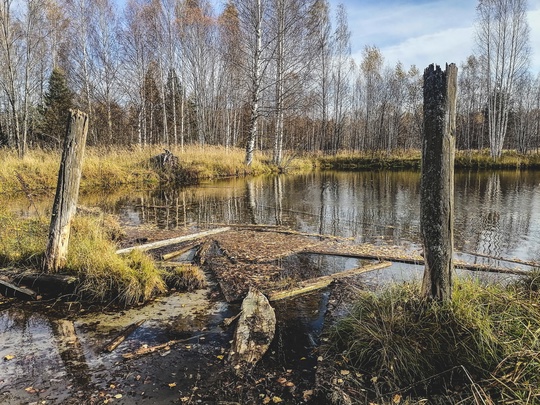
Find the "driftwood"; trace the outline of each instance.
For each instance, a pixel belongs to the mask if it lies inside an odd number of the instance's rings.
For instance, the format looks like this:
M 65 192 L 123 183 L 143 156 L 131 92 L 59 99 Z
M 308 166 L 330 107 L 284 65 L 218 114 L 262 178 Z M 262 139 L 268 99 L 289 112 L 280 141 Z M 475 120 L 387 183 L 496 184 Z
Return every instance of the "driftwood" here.
M 131 252 L 133 250 L 138 249 L 143 251 L 155 249 L 176 244 L 192 240 L 203 238 L 210 235 L 213 235 L 231 230 L 227 226 L 222 228 L 212 229 L 210 230 L 194 234 L 187 235 L 165 240 L 158 241 L 146 244 L 131 247 L 117 250 L 116 253 L 119 254 L 123 254 Z
M 141 320 L 137 322 L 132 324 L 127 327 L 122 331 L 102 349 L 105 352 L 111 352 L 115 350 L 123 341 L 137 329 L 145 322 L 145 320 Z
M 519 264 L 526 266 L 535 267 L 540 267 L 540 262 L 528 261 L 518 259 L 514 258 L 506 258 L 497 256 L 493 256 L 485 254 L 471 252 L 465 251 L 456 251 L 455 253 L 485 258 L 496 261 L 500 261 L 505 262 Z
M 384 262 L 376 263 L 371 265 L 365 266 L 334 274 L 303 281 L 299 283 L 297 287 L 288 290 L 271 292 L 267 294 L 269 301 L 276 301 L 293 297 L 315 291 L 326 287 L 336 280 L 357 275 L 368 272 L 377 270 L 391 266 L 391 262 L 386 261 Z
M 387 256 L 383 255 L 360 254 L 337 252 L 326 250 L 304 250 L 303 253 L 309 254 L 330 255 L 363 259 L 373 259 L 417 265 L 424 265 L 424 259 L 416 259 L 404 257 Z M 455 260 L 454 263 L 454 267 L 458 269 L 498 273 L 514 275 L 526 275 L 531 273 L 528 271 L 515 268 L 509 269 L 511 268 L 496 267 L 480 264 L 473 264 Z
M 79 284 L 79 279 L 75 276 L 67 274 L 55 273 L 47 273 L 18 269 L 8 268 L 10 269 L 2 269 L 1 272 L 4 280 L 21 288 L 26 287 L 38 294 L 52 296 L 66 294 L 73 294 Z
M 1 288 L 0 293 L 5 296 L 21 296 L 25 298 L 25 299 L 34 300 L 36 299 L 37 293 L 30 289 L 23 286 L 17 286 L 2 278 L 0 278 L 0 286 Z
M 273 339 L 275 333 L 276 319 L 274 310 L 270 305 L 267 298 L 259 291 L 251 287 L 243 301 L 241 309 L 241 315 L 238 322 L 233 339 L 229 356 L 229 360 L 239 376 L 243 373 L 243 366 L 256 364 L 266 352 Z
M 155 352 L 162 349 L 169 348 L 177 344 L 182 343 L 205 336 L 208 333 L 203 333 L 198 335 L 183 339 L 171 340 L 165 343 L 149 347 L 144 346 L 131 353 L 125 353 L 121 355 L 125 359 L 131 359 Z
M 166 261 L 179 256 L 200 245 L 196 242 L 194 242 L 186 246 L 181 249 L 162 255 L 162 260 Z

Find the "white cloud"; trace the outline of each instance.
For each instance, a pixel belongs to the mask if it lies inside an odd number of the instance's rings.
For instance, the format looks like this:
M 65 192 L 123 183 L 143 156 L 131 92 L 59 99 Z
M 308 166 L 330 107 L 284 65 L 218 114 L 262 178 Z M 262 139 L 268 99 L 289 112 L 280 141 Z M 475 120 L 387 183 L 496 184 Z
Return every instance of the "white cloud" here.
M 395 0 L 374 1 L 370 0 L 344 0 L 349 18 L 349 26 L 352 33 L 351 42 L 353 55 L 357 61 L 361 60 L 363 48 L 367 45 L 374 45 L 380 48 L 387 64 L 393 66 L 400 60 L 406 68 L 413 64 L 421 70 L 432 63 L 443 65 L 447 62 L 455 62 L 458 66 L 474 52 L 474 24 L 476 17 L 476 1 L 466 0 L 458 0 L 454 1 L 438 0 L 431 1 Z M 529 0 L 528 20 L 531 27 L 530 37 L 532 52 L 531 69 L 535 74 L 540 71 L 540 0 Z M 334 8 L 341 0 L 330 0 Z

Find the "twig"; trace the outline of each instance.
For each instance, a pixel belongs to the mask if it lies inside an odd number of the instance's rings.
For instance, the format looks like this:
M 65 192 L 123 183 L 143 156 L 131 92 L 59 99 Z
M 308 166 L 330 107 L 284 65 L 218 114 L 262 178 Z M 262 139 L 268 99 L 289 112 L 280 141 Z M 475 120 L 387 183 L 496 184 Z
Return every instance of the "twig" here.
M 128 326 L 122 331 L 111 341 L 103 348 L 103 352 L 109 352 L 109 353 L 113 351 L 130 335 L 143 324 L 146 320 L 142 320 Z
M 125 359 L 131 359 L 157 351 L 164 348 L 170 347 L 177 344 L 182 343 L 207 335 L 209 333 L 204 333 L 184 339 L 175 340 L 171 340 L 165 343 L 154 346 L 148 347 L 142 347 L 133 352 L 124 354 L 121 356 Z

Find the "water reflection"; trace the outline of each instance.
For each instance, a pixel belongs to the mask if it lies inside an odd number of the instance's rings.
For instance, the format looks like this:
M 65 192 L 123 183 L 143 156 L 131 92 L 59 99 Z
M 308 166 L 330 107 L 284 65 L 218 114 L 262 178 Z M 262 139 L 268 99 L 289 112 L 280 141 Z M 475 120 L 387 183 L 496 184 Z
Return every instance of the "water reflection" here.
M 138 224 L 145 223 L 168 229 L 209 224 L 237 223 L 283 225 L 302 231 L 329 234 L 353 238 L 359 242 L 386 243 L 418 249 L 420 243 L 419 226 L 419 172 L 388 172 L 380 171 L 351 173 L 331 172 L 318 172 L 302 175 L 264 177 L 223 181 L 185 189 L 154 190 L 126 196 L 115 206 L 125 223 Z M 518 257 L 525 260 L 540 259 L 540 220 L 535 214 L 540 206 L 540 172 L 458 172 L 455 177 L 455 249 L 497 256 Z

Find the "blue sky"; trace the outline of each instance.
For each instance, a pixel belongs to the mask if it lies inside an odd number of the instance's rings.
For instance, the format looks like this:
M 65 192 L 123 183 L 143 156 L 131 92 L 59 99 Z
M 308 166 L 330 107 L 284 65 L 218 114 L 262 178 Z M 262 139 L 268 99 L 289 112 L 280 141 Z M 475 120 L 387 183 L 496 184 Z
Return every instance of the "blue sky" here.
M 474 24 L 476 17 L 476 0 L 366 0 L 329 0 L 334 9 L 340 2 L 345 5 L 349 19 L 349 27 L 352 33 L 352 51 L 355 59 L 360 60 L 363 47 L 367 45 L 374 45 L 381 49 L 386 62 L 392 66 L 400 60 L 407 69 L 413 63 L 422 71 L 431 63 L 442 65 L 453 62 L 459 65 L 474 51 Z M 540 72 L 540 0 L 528 0 L 529 8 L 528 19 L 531 30 L 530 36 L 532 51 L 531 69 L 535 74 Z

